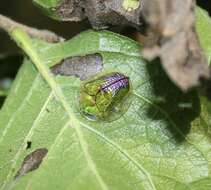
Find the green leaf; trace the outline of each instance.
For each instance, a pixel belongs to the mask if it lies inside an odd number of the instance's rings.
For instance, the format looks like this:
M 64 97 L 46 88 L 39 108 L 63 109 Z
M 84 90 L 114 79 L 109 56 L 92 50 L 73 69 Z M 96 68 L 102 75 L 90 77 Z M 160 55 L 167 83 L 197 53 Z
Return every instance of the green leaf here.
M 211 63 L 211 19 L 206 11 L 202 9 L 199 7 L 197 7 L 196 12 L 196 27 L 199 37 L 201 44 L 204 50 L 206 55 L 207 55 L 209 64 Z
M 191 92 L 185 95 L 173 85 L 167 77 L 157 61 L 148 63 L 141 58 L 139 45 L 127 38 L 113 33 L 104 31 L 100 32 L 90 31 L 84 32 L 69 41 L 56 44 L 49 44 L 35 39 L 31 39 L 24 33 L 17 29 L 11 35 L 34 63 L 26 58 L 0 114 L 0 190 L 12 189 L 17 190 L 29 189 L 40 190 L 52 189 L 91 190 L 123 190 L 162 190 L 166 189 L 171 190 L 207 190 L 211 188 L 211 152 L 210 129 L 211 123 L 210 119 L 211 107 L 210 102 L 204 99 L 200 100 L 196 92 Z M 75 56 L 81 56 L 98 52 L 103 57 L 103 72 L 109 72 L 113 71 L 120 72 L 130 77 L 133 87 L 133 101 L 128 111 L 118 120 L 111 122 L 92 122 L 80 115 L 78 104 L 78 94 L 81 82 L 79 78 L 72 76 L 53 76 L 48 68 L 64 59 Z M 25 157 L 38 148 L 48 148 L 48 153 L 39 168 L 15 179 L 14 178 Z M 31 148 L 27 148 L 27 142 L 31 142 Z
M 46 1 L 40 0 L 33 0 L 33 3 L 43 11 L 43 13 L 44 13 L 50 17 L 57 20 L 63 20 L 63 19 L 60 14 L 58 10 L 60 6 L 64 1 L 65 0 L 44 0 Z

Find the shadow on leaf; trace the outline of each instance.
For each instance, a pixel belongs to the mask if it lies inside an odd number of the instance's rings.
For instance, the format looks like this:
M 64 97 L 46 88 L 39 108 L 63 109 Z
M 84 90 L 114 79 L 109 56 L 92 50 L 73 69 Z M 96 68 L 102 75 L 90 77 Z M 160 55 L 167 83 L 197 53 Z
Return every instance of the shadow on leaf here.
M 192 91 L 184 93 L 170 80 L 161 66 L 158 59 L 151 63 L 147 64 L 147 69 L 151 79 L 152 91 L 153 97 L 152 99 L 153 105 L 151 105 L 147 111 L 148 116 L 155 120 L 161 120 L 166 122 L 168 126 L 168 130 L 172 133 L 176 141 L 181 142 L 185 140 L 185 138 L 189 131 L 191 126 L 191 122 L 197 117 L 199 116 L 200 112 L 200 102 L 197 91 Z M 155 107 L 158 111 L 157 115 L 153 114 L 155 112 Z

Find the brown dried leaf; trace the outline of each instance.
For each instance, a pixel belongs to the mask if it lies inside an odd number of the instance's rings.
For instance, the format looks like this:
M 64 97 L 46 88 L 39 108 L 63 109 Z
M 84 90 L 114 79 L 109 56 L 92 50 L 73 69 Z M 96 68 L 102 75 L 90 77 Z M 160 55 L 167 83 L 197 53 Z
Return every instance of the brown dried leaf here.
M 148 25 L 148 34 L 151 38 L 145 48 L 144 55 L 147 58 L 153 59 L 157 56 L 161 58 L 162 64 L 169 76 L 182 90 L 186 91 L 191 88 L 199 85 L 202 78 L 209 78 L 209 71 L 208 64 L 199 42 L 197 35 L 195 31 L 194 14 L 195 1 L 191 0 L 184 0 L 186 1 L 176 0 L 172 1 L 166 0 L 144 0 L 142 13 L 143 17 Z
M 84 1 L 82 0 L 63 0 L 61 4 L 56 8 L 56 12 L 59 14 L 63 21 L 80 21 L 84 19 L 85 19 L 84 8 L 83 9 L 84 4 Z
M 126 9 L 123 5 L 123 4 L 125 0 L 63 0 L 61 4 L 57 7 L 55 11 L 57 12 L 64 21 L 79 21 L 83 20 L 87 17 L 94 29 L 102 29 L 106 28 L 111 25 L 129 26 L 140 27 L 141 23 L 140 15 L 141 7 L 141 3 L 142 1 L 140 0 L 139 6 L 138 6 L 133 9 L 132 8 Z

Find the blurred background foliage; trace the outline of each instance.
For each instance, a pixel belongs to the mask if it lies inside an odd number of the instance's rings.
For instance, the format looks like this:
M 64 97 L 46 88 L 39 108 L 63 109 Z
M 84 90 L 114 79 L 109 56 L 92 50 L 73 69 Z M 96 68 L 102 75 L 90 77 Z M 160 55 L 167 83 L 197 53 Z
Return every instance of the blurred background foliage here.
M 31 1 L 27 0 L 1 0 L 0 5 L 0 14 L 2 14 L 8 16 L 13 19 L 19 22 L 24 24 L 42 29 L 47 29 L 51 30 L 60 35 L 63 36 L 68 39 L 82 31 L 87 29 L 91 27 L 88 22 L 89 21 L 77 22 L 60 22 L 53 20 L 42 14 L 38 8 L 33 5 Z M 13 44 L 7 35 L 7 34 L 0 30 L 0 54 L 11 53 L 16 53 L 18 50 L 14 42 Z M 204 8 L 208 10 L 211 15 L 211 1 L 209 0 L 197 0 L 197 4 Z
M 21 23 L 38 28 L 51 30 L 67 39 L 68 39 L 77 34 L 91 27 L 88 21 L 78 22 L 59 22 L 51 19 L 42 14 L 39 9 L 34 6 L 31 1 L 27 0 L 1 0 L 0 5 L 0 13 L 13 19 Z M 0 105 L 1 105 L 8 90 L 13 80 L 22 61 L 22 57 L 20 51 L 17 47 L 15 43 L 12 42 L 8 35 L 4 32 L 0 30 Z M 211 0 L 198 0 L 196 3 L 208 11 L 211 16 Z M 119 31 L 118 29 L 115 31 Z

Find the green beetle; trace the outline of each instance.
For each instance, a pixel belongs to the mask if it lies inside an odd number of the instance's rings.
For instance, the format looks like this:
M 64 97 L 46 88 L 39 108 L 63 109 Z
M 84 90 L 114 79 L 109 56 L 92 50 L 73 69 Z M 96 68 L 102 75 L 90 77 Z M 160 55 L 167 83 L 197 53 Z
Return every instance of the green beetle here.
M 79 103 L 80 111 L 85 117 L 91 120 L 98 120 L 111 121 L 117 119 L 126 112 L 130 104 L 131 84 L 129 77 L 117 72 L 113 72 L 108 74 L 103 75 L 92 78 L 82 83 L 80 91 Z

